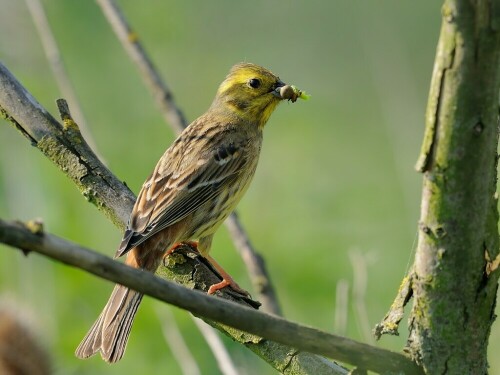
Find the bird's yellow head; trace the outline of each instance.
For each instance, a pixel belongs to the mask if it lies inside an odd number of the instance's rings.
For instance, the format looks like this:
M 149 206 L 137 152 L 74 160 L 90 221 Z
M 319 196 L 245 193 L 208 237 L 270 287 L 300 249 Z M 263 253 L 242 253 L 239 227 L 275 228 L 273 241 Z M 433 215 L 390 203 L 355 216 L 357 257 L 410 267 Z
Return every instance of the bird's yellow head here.
M 247 63 L 240 63 L 233 66 L 229 73 L 218 89 L 216 97 L 212 106 L 229 110 L 244 120 L 255 123 L 261 128 L 265 125 L 271 114 L 282 99 L 289 99 L 295 102 L 296 98 L 291 97 L 286 94 L 286 88 L 291 86 L 286 85 L 278 77 L 268 70 L 255 64 Z

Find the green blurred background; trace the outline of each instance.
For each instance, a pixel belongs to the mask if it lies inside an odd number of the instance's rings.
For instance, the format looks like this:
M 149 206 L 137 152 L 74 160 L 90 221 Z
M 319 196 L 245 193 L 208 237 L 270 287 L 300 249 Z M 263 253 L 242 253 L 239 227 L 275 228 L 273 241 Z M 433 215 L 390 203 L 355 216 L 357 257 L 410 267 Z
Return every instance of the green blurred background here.
M 218 85 L 234 63 L 244 61 L 261 64 L 312 95 L 310 102 L 282 103 L 267 125 L 261 161 L 255 179 L 238 210 L 255 246 L 264 255 L 287 318 L 370 343 L 369 330 L 384 316 L 413 257 L 419 213 L 421 178 L 414 170 L 424 128 L 424 113 L 440 24 L 440 2 L 360 1 L 201 1 L 119 1 L 189 121 L 194 119 L 208 108 Z M 175 319 L 203 374 L 220 374 L 216 361 L 187 313 L 146 298 L 136 320 L 126 354 L 121 362 L 110 367 L 97 357 L 83 362 L 73 356 L 74 349 L 101 310 L 112 288 L 110 283 L 33 254 L 27 257 L 0 245 L 0 295 L 21 307 L 52 354 L 56 374 L 127 374 L 180 373 L 180 368 L 164 339 L 161 321 Z M 43 0 L 45 8 L 63 56 L 64 63 L 78 95 L 97 148 L 111 170 L 136 192 L 174 137 L 130 61 L 116 39 L 95 2 L 88 1 Z M 12 220 L 42 217 L 47 231 L 112 256 L 122 234 L 82 197 L 73 184 L 7 123 L 0 122 L 0 218 Z M 0 0 L 0 59 L 51 113 L 56 114 L 55 99 L 61 97 L 24 1 Z M 223 226 L 216 237 L 212 253 L 244 288 L 251 288 L 246 272 Z M 240 374 L 275 374 L 274 370 L 244 348 L 222 337 Z M 400 338 L 384 337 L 378 345 L 400 351 L 408 328 L 403 325 Z M 490 353 L 499 352 L 500 329 L 495 324 L 490 341 Z M 348 303 L 336 303 L 337 285 L 349 285 Z M 500 373 L 500 359 L 491 355 L 491 374 Z M 334 323 L 343 305 L 347 311 L 347 321 Z

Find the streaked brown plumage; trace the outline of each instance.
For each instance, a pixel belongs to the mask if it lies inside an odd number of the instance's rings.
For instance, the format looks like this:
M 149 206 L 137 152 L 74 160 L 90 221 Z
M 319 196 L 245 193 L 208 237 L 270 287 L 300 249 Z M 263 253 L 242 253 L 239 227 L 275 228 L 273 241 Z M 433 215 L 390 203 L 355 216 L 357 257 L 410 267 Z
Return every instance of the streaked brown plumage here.
M 127 254 L 125 263 L 133 267 L 155 272 L 167 250 L 182 242 L 198 240 L 198 249 L 220 272 L 224 279 L 221 283 L 211 286 L 210 293 L 228 285 L 239 291 L 238 286 L 209 255 L 213 235 L 219 226 L 233 210 L 248 187 L 256 169 L 262 142 L 262 130 L 273 110 L 282 99 L 297 99 L 283 95 L 285 84 L 276 76 L 266 69 L 253 64 L 242 63 L 234 66 L 219 88 L 214 101 L 208 111 L 186 128 L 160 159 L 153 172 L 143 185 L 132 212 L 128 226 L 116 256 Z M 109 362 L 117 362 L 123 355 L 134 317 L 142 298 L 142 294 L 117 284 L 106 306 L 77 349 L 76 356 L 86 358 L 100 351 L 102 358 Z

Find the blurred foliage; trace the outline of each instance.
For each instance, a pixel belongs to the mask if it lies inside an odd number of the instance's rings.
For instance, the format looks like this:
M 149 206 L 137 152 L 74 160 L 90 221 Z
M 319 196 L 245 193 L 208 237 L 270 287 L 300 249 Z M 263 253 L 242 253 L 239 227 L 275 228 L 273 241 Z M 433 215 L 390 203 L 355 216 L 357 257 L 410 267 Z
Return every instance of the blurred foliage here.
M 342 329 L 348 337 L 365 341 L 371 339 L 353 302 L 353 280 L 367 279 L 364 300 L 370 328 L 384 316 L 413 257 L 419 213 L 421 178 L 414 170 L 424 127 L 424 113 L 441 18 L 439 2 L 402 2 L 398 1 L 358 2 L 299 0 L 235 2 L 231 0 L 207 1 L 119 1 L 125 13 L 172 90 L 180 107 L 190 121 L 205 111 L 229 68 L 236 62 L 249 61 L 268 67 L 286 81 L 312 94 L 311 101 L 280 105 L 267 126 L 261 161 L 254 182 L 238 209 L 255 246 L 265 257 L 287 318 L 333 332 L 334 326 L 336 284 L 344 279 L 350 283 L 347 324 Z M 175 136 L 165 124 L 142 82 L 94 1 L 43 0 L 46 11 L 98 149 L 111 169 L 136 192 L 163 152 Z M 97 358 L 80 362 L 72 353 L 106 301 L 112 285 L 96 278 L 34 255 L 27 257 L 0 246 L 0 293 L 14 298 L 32 314 L 53 357 L 57 374 L 87 374 L 180 373 L 179 367 L 164 340 L 158 316 L 159 303 L 146 298 L 137 317 L 125 358 L 111 367 Z M 3 123 L 0 127 L 0 218 L 9 219 L 43 218 L 46 230 L 112 256 L 122 235 L 93 206 L 89 205 L 66 178 L 10 126 Z M 26 7 L 23 1 L 0 0 L 0 59 L 52 114 L 56 115 L 55 99 L 60 96 Z M 172 310 L 188 345 L 205 375 L 220 373 L 212 354 L 185 311 Z M 244 288 L 251 285 L 224 227 L 216 237 L 212 253 Z M 247 350 L 223 338 L 241 374 L 269 374 L 276 373 Z M 407 328 L 403 325 L 400 338 L 383 338 L 379 345 L 399 351 L 404 344 Z M 356 275 L 362 267 L 351 264 L 352 253 L 363 254 L 367 272 Z M 498 323 L 491 334 L 490 353 L 500 350 Z M 490 356 L 492 374 L 500 371 L 499 356 Z

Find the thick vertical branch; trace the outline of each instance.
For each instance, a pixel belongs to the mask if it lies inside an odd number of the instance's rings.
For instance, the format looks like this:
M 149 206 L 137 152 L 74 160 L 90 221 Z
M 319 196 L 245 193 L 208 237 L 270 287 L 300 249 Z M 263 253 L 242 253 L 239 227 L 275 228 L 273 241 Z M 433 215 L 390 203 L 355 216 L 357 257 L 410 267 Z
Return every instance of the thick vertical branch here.
M 424 175 L 419 238 L 412 283 L 414 303 L 410 318 L 410 333 L 408 348 L 414 359 L 422 363 L 427 373 L 438 374 L 487 374 L 487 343 L 493 319 L 498 278 L 498 219 L 496 189 L 497 145 L 498 141 L 498 107 L 500 80 L 500 7 L 499 1 L 480 1 L 446 0 L 442 9 L 443 20 L 432 80 L 426 120 L 426 135 L 417 167 Z

